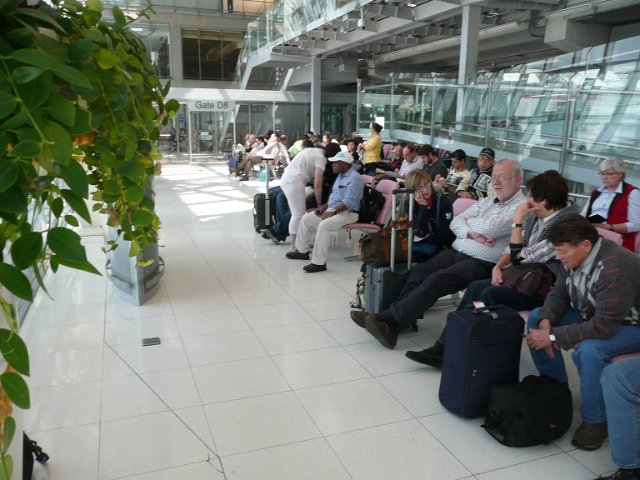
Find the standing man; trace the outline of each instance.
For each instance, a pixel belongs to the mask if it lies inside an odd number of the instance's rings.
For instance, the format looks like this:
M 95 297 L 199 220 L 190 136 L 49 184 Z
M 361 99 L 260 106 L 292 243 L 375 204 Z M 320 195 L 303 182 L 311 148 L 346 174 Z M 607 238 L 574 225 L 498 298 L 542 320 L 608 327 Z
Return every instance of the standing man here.
M 493 194 L 493 187 L 491 183 L 491 178 L 494 164 L 495 154 L 494 150 L 490 148 L 483 148 L 480 153 L 477 160 L 477 166 L 470 169 L 470 182 L 463 187 L 459 187 L 456 192 L 458 197 L 479 200 L 489 197 Z
M 556 256 L 563 266 L 553 287 L 541 307 L 532 311 L 528 321 L 530 332 L 526 339 L 539 372 L 561 382 L 567 382 L 567 376 L 563 358 L 559 349 L 574 349 L 572 356 L 580 377 L 582 423 L 575 432 L 571 443 L 576 447 L 585 450 L 597 450 L 607 436 L 607 417 L 600 380 L 603 370 L 614 356 L 640 351 L 640 257 L 626 249 L 600 237 L 595 227 L 581 215 L 571 215 L 550 227 L 546 238 L 555 248 Z
M 451 250 L 444 250 L 425 262 L 419 264 L 410 270 L 407 282 L 396 301 L 394 301 L 389 309 L 376 314 L 358 311 L 351 311 L 351 318 L 359 327 L 366 328 L 384 347 L 393 349 L 397 341 L 398 332 L 414 324 L 418 318 L 442 296 L 460 291 L 476 280 L 490 278 L 493 267 L 508 245 L 511 234 L 512 218 L 517 207 L 527 199 L 520 191 L 522 181 L 522 169 L 518 160 L 504 159 L 497 164 L 493 172 L 493 180 L 495 187 L 495 197 L 488 198 L 471 207 L 453 219 L 449 227 L 456 237 Z
M 326 271 L 326 261 L 332 233 L 337 232 L 343 225 L 357 221 L 364 188 L 363 177 L 352 168 L 353 158 L 349 153 L 340 151 L 336 155 L 328 159 L 333 170 L 337 175 L 328 202 L 320 207 L 315 211 L 304 214 L 298 228 L 296 242 L 296 249 L 287 253 L 286 257 L 290 259 L 311 260 L 311 263 L 302 268 L 307 272 L 312 273 Z M 310 258 L 311 245 L 315 245 Z

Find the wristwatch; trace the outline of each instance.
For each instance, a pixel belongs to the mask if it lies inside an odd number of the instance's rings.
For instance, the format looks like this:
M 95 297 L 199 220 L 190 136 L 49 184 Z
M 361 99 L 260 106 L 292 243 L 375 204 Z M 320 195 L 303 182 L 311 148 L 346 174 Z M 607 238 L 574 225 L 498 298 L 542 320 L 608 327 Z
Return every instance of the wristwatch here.
M 512 223 L 511 228 L 522 228 L 523 226 L 523 224 L 521 223 Z
M 549 339 L 552 343 L 555 342 L 556 342 L 556 337 L 555 335 L 550 333 L 549 335 Z

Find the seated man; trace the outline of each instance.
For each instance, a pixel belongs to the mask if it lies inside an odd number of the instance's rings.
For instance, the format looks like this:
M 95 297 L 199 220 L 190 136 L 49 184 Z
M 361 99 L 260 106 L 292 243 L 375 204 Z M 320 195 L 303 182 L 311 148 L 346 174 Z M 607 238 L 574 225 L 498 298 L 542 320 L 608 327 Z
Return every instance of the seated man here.
M 638 375 L 640 368 L 640 357 L 623 360 L 605 367 L 601 379 L 607 416 L 612 459 L 619 469 L 611 475 L 604 477 L 598 477 L 604 480 L 640 480 L 640 438 L 638 434 L 638 427 L 640 420 L 640 379 Z
M 480 153 L 477 160 L 477 165 L 470 169 L 470 178 L 469 182 L 459 186 L 456 191 L 457 197 L 479 200 L 489 197 L 493 195 L 491 180 L 492 172 L 494 165 L 495 153 L 493 149 L 489 148 L 483 148 Z
M 351 311 L 351 318 L 357 325 L 366 329 L 387 348 L 393 349 L 397 341 L 397 332 L 414 324 L 418 318 L 442 296 L 457 292 L 469 285 L 472 281 L 485 278 L 490 278 L 492 269 L 509 243 L 512 220 L 516 207 L 525 201 L 525 197 L 520 191 L 522 180 L 522 170 L 519 162 L 511 159 L 505 159 L 498 162 L 493 171 L 493 179 L 495 195 L 471 207 L 453 219 L 449 227 L 457 238 L 453 244 L 453 249 L 442 251 L 427 261 L 411 269 L 406 285 L 388 310 L 375 314 L 357 311 Z
M 603 370 L 614 356 L 640 351 L 640 257 L 626 249 L 600 237 L 595 227 L 580 215 L 571 215 L 549 228 L 546 239 L 554 245 L 557 257 L 563 265 L 558 278 L 542 306 L 532 311 L 528 321 L 530 332 L 526 339 L 538 371 L 560 382 L 567 382 L 567 377 L 563 357 L 559 349 L 575 349 L 572 356 L 580 377 L 582 423 L 573 435 L 572 443 L 575 447 L 586 450 L 594 450 L 600 447 L 607 434 L 607 418 L 600 381 Z
M 308 212 L 302 217 L 297 232 L 296 249 L 288 252 L 285 256 L 290 259 L 296 259 L 309 260 L 310 245 L 314 245 L 311 257 L 311 263 L 302 268 L 306 271 L 312 273 L 326 271 L 326 260 L 329 247 L 331 234 L 338 231 L 345 224 L 356 222 L 364 189 L 364 181 L 361 175 L 352 168 L 353 158 L 349 153 L 340 151 L 336 155 L 328 159 L 334 172 L 337 176 L 327 203 L 321 206 L 314 212 Z

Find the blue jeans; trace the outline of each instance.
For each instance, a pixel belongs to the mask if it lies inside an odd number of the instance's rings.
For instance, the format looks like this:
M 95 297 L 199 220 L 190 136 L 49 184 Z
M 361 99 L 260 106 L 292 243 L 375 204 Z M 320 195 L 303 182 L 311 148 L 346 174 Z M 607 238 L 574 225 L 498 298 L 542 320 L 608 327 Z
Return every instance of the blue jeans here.
M 593 423 L 600 423 L 606 421 L 606 415 L 603 394 L 600 384 L 600 380 L 603 370 L 614 356 L 640 351 L 640 326 L 620 326 L 617 332 L 611 337 L 607 339 L 598 339 L 594 338 L 583 340 L 572 353 L 572 358 L 577 367 L 580 378 L 581 400 L 581 413 L 583 421 Z M 549 358 L 544 350 L 536 350 L 530 349 L 532 357 L 540 374 L 546 375 L 558 381 L 567 381 L 567 376 L 563 358 L 560 351 L 554 351 L 554 358 Z M 568 308 L 559 326 L 579 323 L 584 321 L 577 311 Z M 531 311 L 528 323 L 529 329 L 538 328 L 537 324 L 540 308 Z
M 640 370 L 640 357 L 621 361 L 604 368 L 602 375 L 601 382 L 607 413 L 608 429 L 613 461 L 618 467 L 626 469 L 640 468 L 640 378 L 637 374 Z

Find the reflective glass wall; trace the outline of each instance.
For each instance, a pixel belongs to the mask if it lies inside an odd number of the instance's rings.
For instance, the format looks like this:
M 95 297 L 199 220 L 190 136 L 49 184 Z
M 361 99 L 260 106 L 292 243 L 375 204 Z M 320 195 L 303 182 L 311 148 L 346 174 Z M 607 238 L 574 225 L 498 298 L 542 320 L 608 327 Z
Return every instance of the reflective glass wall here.
M 244 32 L 182 29 L 182 38 L 183 79 L 191 80 L 202 80 L 233 81 L 239 54 L 242 47 Z
M 150 55 L 152 64 L 156 67 L 156 71 L 161 78 L 171 78 L 170 51 L 171 40 L 170 35 L 170 24 L 137 21 L 131 26 L 131 30 L 138 35 L 145 45 Z
M 554 168 L 575 182 L 574 191 L 586 193 L 600 183 L 596 167 L 605 157 L 616 156 L 626 160 L 630 182 L 640 185 L 640 57 L 640 36 L 627 39 L 521 66 L 509 71 L 479 75 L 473 85 L 456 85 L 455 80 L 431 75 L 427 78 L 404 78 L 400 75 L 389 76 L 387 82 L 361 83 L 359 89 L 358 130 L 363 135 L 367 136 L 369 123 L 374 120 L 384 125 L 383 138 L 433 144 L 450 150 L 461 147 L 474 157 L 484 145 L 497 149 L 499 156 L 519 158 L 532 173 Z

